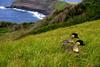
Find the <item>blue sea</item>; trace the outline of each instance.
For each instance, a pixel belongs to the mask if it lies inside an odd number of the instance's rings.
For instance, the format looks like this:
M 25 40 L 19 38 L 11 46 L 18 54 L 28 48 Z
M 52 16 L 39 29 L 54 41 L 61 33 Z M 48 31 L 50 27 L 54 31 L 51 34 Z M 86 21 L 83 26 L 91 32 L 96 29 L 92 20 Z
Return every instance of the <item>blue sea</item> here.
M 42 14 L 37 12 L 29 11 L 24 10 L 15 8 L 6 8 L 6 6 L 10 6 L 14 0 L 0 0 L 0 21 L 5 21 L 17 23 L 30 22 L 35 22 L 44 18 L 46 16 Z

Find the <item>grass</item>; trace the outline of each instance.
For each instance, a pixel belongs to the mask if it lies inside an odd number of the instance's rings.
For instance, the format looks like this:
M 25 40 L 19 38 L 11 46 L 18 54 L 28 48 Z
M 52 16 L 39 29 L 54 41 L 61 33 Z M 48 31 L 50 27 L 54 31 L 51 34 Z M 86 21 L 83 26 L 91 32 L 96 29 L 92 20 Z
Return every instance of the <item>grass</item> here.
M 60 10 L 59 11 L 64 9 L 64 7 L 69 3 L 61 1 L 59 2 L 54 5 L 56 10 Z
M 5 28 L 0 28 L 0 33 L 4 33 L 9 32 L 9 29 Z
M 48 32 L 35 35 L 30 35 L 19 40 L 13 41 L 12 40 L 0 41 L 0 67 L 100 67 L 100 20 L 96 20 L 96 21 L 87 22 L 85 23 L 73 26 L 64 28 L 60 28 L 56 30 L 50 31 Z M 80 49 L 80 53 L 78 54 L 73 52 L 69 53 L 68 51 L 63 52 L 61 48 L 62 42 L 63 40 L 67 39 L 72 32 L 76 32 L 78 33 L 80 38 L 85 42 L 85 46 L 81 47 Z
M 5 33 L 10 32 L 10 30 L 6 28 L 0 28 L 0 36 L 4 34 Z

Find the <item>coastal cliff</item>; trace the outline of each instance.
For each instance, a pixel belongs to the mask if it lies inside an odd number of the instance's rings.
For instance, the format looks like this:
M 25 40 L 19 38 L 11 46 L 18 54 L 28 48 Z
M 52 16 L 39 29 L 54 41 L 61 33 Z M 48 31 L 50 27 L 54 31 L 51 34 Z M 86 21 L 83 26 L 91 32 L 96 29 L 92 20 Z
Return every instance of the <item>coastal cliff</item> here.
M 42 13 L 46 15 L 50 14 L 54 9 L 54 7 L 53 9 L 54 4 L 58 2 L 58 0 L 15 0 L 15 2 L 13 2 L 13 4 L 9 7 L 14 8 L 18 8 L 27 10 L 36 11 Z

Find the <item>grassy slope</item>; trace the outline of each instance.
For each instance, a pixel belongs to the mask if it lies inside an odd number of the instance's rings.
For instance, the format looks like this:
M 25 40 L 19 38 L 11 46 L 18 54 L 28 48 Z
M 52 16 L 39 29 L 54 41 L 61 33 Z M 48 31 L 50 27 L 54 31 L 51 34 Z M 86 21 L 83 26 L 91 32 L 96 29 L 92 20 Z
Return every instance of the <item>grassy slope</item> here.
M 89 23 L 85 23 L 69 27 L 65 28 L 60 28 L 56 30 L 47 32 L 48 33 L 44 33 L 36 35 L 31 35 L 19 40 L 15 41 L 11 41 L 11 40 L 3 42 L 2 40 L 0 43 L 0 67 L 32 67 L 64 67 L 100 67 L 100 35 L 100 20 L 96 20 Z M 77 32 L 79 35 L 81 39 L 85 41 L 86 46 L 80 48 L 80 50 L 81 50 L 79 54 L 73 53 L 64 52 L 60 49 L 62 44 L 62 41 L 69 37 L 69 35 L 73 32 Z

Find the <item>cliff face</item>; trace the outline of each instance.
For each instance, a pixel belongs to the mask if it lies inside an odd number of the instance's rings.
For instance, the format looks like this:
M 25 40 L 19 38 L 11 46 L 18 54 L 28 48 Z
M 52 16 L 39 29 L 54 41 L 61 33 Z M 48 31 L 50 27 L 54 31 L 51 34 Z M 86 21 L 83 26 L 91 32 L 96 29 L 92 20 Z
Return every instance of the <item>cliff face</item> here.
M 13 3 L 11 6 L 13 8 L 18 8 L 22 9 L 31 10 L 37 11 L 41 13 L 49 15 L 47 14 L 50 14 L 53 10 L 53 5 L 59 1 L 57 0 L 17 0 L 14 2 Z

